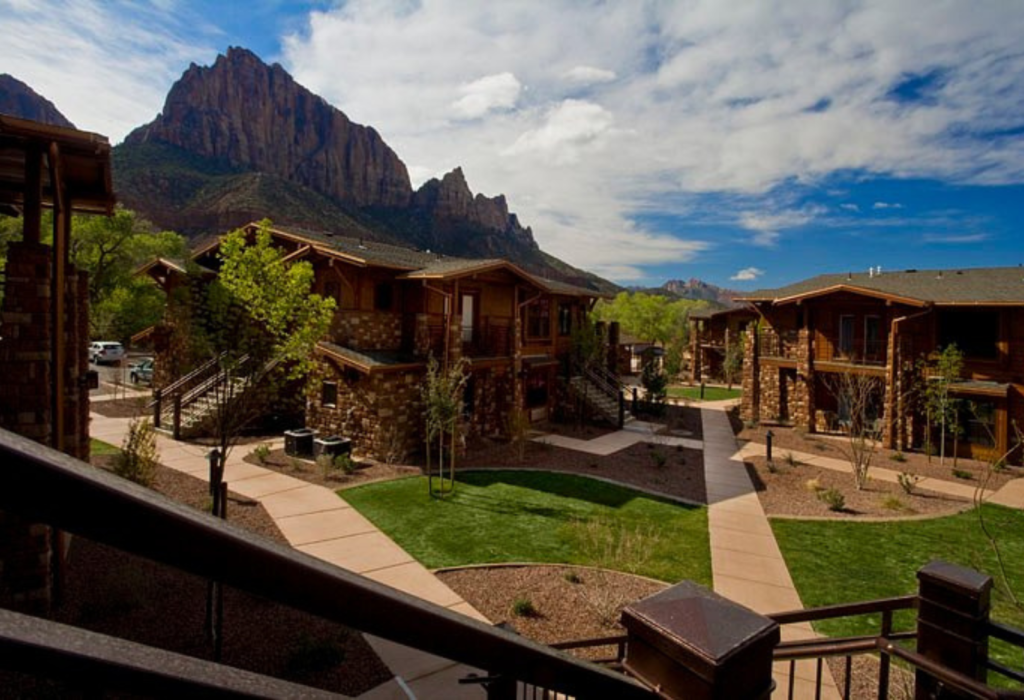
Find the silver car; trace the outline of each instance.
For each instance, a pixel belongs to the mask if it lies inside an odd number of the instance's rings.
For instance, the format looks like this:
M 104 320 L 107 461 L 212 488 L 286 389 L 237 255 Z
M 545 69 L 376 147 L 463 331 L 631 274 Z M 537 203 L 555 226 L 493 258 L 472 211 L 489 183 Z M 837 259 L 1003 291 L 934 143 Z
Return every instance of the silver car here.
M 101 364 L 105 363 L 114 364 L 118 363 L 125 358 L 125 351 L 121 343 L 109 341 L 96 341 L 91 344 L 88 351 L 90 363 Z

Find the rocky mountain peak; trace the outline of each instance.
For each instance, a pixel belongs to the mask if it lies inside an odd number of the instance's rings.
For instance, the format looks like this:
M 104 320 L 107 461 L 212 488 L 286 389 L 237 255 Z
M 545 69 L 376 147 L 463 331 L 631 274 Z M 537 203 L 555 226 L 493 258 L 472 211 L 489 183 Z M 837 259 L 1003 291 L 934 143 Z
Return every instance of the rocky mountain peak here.
M 69 128 L 75 128 L 73 124 L 58 110 L 54 104 L 34 91 L 31 87 L 10 75 L 6 74 L 0 74 L 0 113 L 62 127 Z
M 238 167 L 270 173 L 305 186 L 345 204 L 358 207 L 403 207 L 409 204 L 411 188 L 406 167 L 374 129 L 351 122 L 347 116 L 299 84 L 279 65 L 268 66 L 249 50 L 232 47 L 210 67 L 190 66 L 169 92 L 162 112 L 154 121 L 133 131 L 125 140 L 126 144 L 163 143 Z

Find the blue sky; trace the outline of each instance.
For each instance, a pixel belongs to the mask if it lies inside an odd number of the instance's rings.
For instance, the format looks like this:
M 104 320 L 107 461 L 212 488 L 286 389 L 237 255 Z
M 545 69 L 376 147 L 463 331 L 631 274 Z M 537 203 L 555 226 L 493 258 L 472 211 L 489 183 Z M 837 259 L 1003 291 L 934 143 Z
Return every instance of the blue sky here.
M 415 184 L 461 165 L 474 192 L 503 194 L 546 251 L 624 284 L 658 285 L 668 279 L 694 277 L 743 290 L 780 285 L 818 272 L 1024 264 L 1024 51 L 1024 14 L 1016 0 L 922 1 L 788 0 L 567 1 L 467 3 L 460 0 L 400 0 L 200 2 L 196 0 L 0 0 L 6 40 L 0 46 L 0 67 L 51 99 L 78 127 L 106 134 L 115 142 L 159 112 L 168 88 L 192 62 L 206 66 L 230 45 L 246 46 L 269 62 L 277 62 L 355 121 L 374 126 L 405 162 Z

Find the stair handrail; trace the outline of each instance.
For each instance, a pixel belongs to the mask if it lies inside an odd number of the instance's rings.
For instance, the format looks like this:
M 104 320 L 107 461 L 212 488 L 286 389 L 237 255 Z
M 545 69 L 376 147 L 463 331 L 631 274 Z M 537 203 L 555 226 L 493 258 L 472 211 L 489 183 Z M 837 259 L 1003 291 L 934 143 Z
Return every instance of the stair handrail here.
M 198 367 L 171 383 L 164 387 L 157 389 L 157 397 L 148 404 L 147 408 L 152 408 L 162 399 L 175 396 L 183 393 L 191 388 L 191 383 L 203 380 L 197 378 L 203 375 L 209 375 L 210 371 L 218 367 L 220 360 L 223 356 L 223 354 L 205 362 Z

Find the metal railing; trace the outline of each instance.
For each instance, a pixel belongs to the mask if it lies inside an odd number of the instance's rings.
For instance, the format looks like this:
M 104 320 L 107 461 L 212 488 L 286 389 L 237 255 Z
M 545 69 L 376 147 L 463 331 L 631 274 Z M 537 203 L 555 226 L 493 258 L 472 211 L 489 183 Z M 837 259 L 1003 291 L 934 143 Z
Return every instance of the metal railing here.
M 601 398 L 615 407 L 615 415 L 606 415 L 607 420 L 616 421 L 620 430 L 624 425 L 626 412 L 624 387 L 618 377 L 602 365 L 594 364 L 584 364 L 574 360 L 573 365 L 574 374 L 582 378 L 588 387 L 596 390 Z
M 0 508 L 35 522 L 41 522 L 369 633 L 486 671 L 493 687 L 519 682 L 576 698 L 655 698 L 655 692 L 631 678 L 491 626 L 367 579 L 188 507 L 11 432 L 0 429 Z M 30 629 L 0 622 L 5 638 L 15 638 L 45 676 L 50 669 L 40 660 L 52 651 L 52 645 L 30 646 Z M 115 668 L 104 684 L 120 687 L 137 673 L 148 675 L 151 671 L 121 671 Z M 187 680 L 188 671 L 167 663 L 165 676 Z M 238 697 L 237 693 L 225 690 L 212 695 Z M 10 663 L 8 655 L 0 653 L 0 664 Z M 98 639 L 98 649 L 113 649 Z M 161 653 L 144 646 L 146 655 Z

